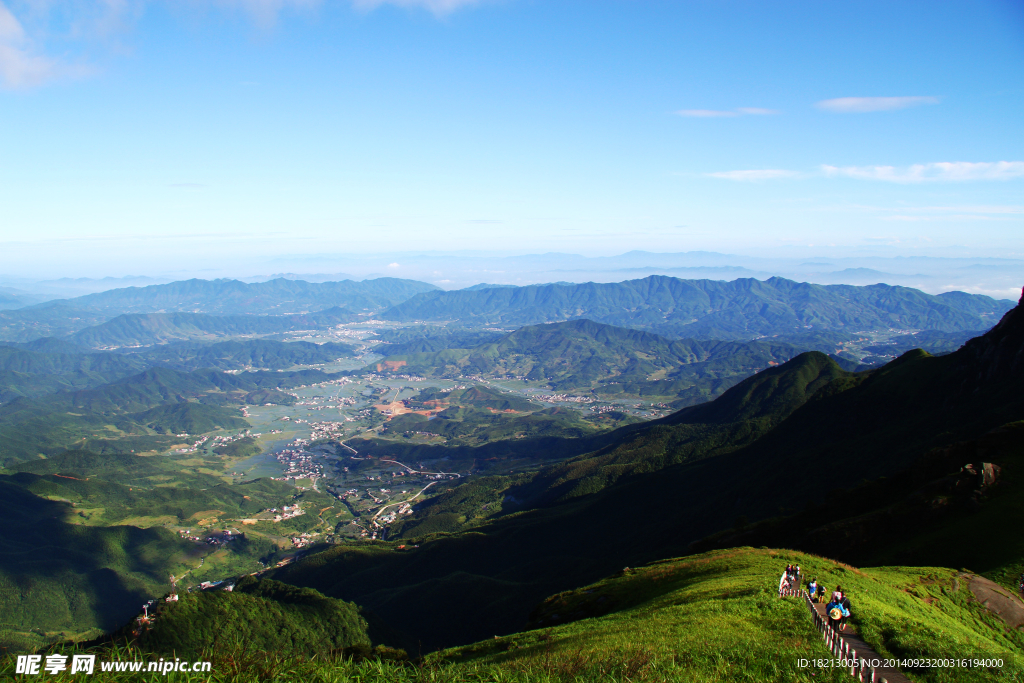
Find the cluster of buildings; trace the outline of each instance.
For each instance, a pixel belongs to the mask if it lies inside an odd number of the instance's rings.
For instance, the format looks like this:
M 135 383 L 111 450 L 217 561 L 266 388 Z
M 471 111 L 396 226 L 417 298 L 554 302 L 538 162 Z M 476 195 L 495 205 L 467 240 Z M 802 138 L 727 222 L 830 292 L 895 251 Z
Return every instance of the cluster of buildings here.
M 576 396 L 565 394 L 553 394 L 548 395 L 538 394 L 531 397 L 547 403 L 561 402 L 585 404 L 595 403 L 596 399 L 592 397 Z
M 312 441 L 337 438 L 338 434 L 344 431 L 344 422 L 332 421 L 323 421 L 310 424 L 312 432 L 311 437 Z
M 208 441 L 210 437 L 206 436 L 200 438 L 192 444 L 183 448 L 171 450 L 172 453 L 185 453 L 196 452 L 202 445 Z M 179 437 L 183 435 L 175 435 Z M 185 434 L 186 438 L 189 435 Z
M 324 476 L 324 467 L 316 458 L 315 454 L 309 452 L 304 448 L 310 442 L 305 439 L 297 438 L 292 442 L 293 447 L 283 449 L 275 454 L 276 459 L 286 468 L 282 477 L 273 477 L 273 479 L 281 481 L 294 480 L 308 478 L 318 478 Z
M 298 503 L 290 506 L 286 505 L 281 508 L 280 511 L 276 508 L 271 508 L 269 512 L 275 513 L 274 521 L 278 522 L 305 514 L 305 512 Z
M 253 433 L 248 429 L 235 435 L 229 436 L 213 436 L 210 442 L 210 446 L 214 448 L 228 444 L 248 437 L 257 438 L 263 435 L 260 433 Z
M 228 530 L 212 533 L 205 538 L 192 533 L 190 529 L 182 529 L 177 532 L 183 539 L 192 541 L 198 543 L 204 543 L 213 546 L 222 546 L 228 544 L 239 536 Z
M 291 537 L 291 542 L 295 548 L 302 548 L 312 543 L 315 539 L 315 535 L 305 532 L 304 533 Z

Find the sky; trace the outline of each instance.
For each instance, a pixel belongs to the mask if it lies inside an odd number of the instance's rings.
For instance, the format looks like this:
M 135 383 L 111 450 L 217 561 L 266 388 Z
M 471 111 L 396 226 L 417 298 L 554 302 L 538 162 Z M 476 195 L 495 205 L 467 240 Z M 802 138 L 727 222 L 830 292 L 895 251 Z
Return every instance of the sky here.
M 427 251 L 491 254 L 563 252 L 600 256 L 640 249 L 655 252 L 708 250 L 751 255 L 913 255 L 1024 258 L 1024 3 L 998 0 L 845 3 L 604 0 L 0 0 L 0 275 L 94 276 L 211 270 L 241 273 L 289 256 Z

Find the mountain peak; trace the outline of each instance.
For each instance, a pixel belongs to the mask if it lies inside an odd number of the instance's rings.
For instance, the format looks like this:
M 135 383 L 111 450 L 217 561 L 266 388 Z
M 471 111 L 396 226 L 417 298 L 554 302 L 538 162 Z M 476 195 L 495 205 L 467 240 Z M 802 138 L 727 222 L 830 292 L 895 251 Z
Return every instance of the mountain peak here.
M 1019 304 L 1006 313 L 994 327 L 983 335 L 968 341 L 958 353 L 964 360 L 977 366 L 981 374 L 979 378 L 982 382 L 1001 377 L 1024 376 L 1024 290 Z

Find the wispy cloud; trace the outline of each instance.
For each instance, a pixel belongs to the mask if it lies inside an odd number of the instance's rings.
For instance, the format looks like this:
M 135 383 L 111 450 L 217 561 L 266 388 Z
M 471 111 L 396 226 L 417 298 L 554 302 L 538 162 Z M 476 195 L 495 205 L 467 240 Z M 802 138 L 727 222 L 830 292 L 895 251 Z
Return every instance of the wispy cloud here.
M 383 5 L 390 5 L 409 8 L 421 8 L 426 9 L 437 15 L 445 15 L 463 7 L 478 4 L 481 0 L 352 0 L 352 4 L 356 9 L 365 10 L 371 10 Z
M 861 113 L 896 110 L 927 104 L 936 104 L 940 101 L 937 97 L 922 96 L 906 96 L 902 97 L 847 97 L 824 100 L 817 102 L 815 106 L 820 109 L 836 113 Z
M 7 88 L 18 88 L 31 87 L 49 80 L 57 75 L 58 66 L 55 61 L 33 53 L 30 43 L 21 24 L 4 4 L 0 1 L 0 83 Z
M 780 169 L 755 169 L 753 170 L 738 170 L 708 173 L 706 175 L 710 177 L 738 181 L 755 181 L 799 177 L 799 172 Z
M 750 107 L 741 107 L 733 110 L 686 109 L 676 111 L 675 114 L 681 116 L 699 118 L 712 118 L 735 117 L 746 115 L 770 115 L 780 113 L 776 110 Z
M 822 169 L 826 176 L 841 176 L 859 179 L 904 183 L 977 181 L 978 180 L 1006 180 L 1024 176 L 1024 161 L 1001 161 L 999 162 L 943 162 L 920 164 L 899 168 L 892 166 L 862 166 L 840 167 L 823 164 Z

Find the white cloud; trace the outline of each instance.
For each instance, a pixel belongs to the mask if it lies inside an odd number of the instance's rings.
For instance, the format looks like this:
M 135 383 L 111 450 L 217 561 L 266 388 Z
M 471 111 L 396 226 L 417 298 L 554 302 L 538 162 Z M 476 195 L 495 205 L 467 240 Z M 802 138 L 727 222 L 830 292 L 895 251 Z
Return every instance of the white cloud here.
M 15 18 L 4 3 L 0 2 L 0 84 L 9 88 L 31 87 L 52 78 L 56 71 L 56 65 L 52 60 L 32 54 L 30 46 L 21 23 Z
M 739 181 L 754 181 L 798 177 L 799 173 L 793 171 L 778 169 L 756 169 L 754 170 L 739 170 L 709 173 L 705 175 L 711 177 Z
M 898 168 L 891 166 L 872 166 L 840 167 L 825 165 L 821 168 L 826 176 L 843 176 L 851 178 L 903 183 L 971 181 L 976 180 L 1006 180 L 1024 176 L 1024 161 L 1001 161 L 999 162 L 942 162 L 914 165 L 904 168 Z
M 0 81 L 5 87 L 12 88 L 32 87 L 54 78 L 58 70 L 55 62 L 47 58 L 30 54 L 27 50 L 6 44 L 0 44 Z
M 352 0 L 353 6 L 357 9 L 368 11 L 383 5 L 391 5 L 402 7 L 427 9 L 437 15 L 444 15 L 466 6 L 478 4 L 479 0 Z
M 16 43 L 24 40 L 24 31 L 20 23 L 11 13 L 4 4 L 0 1 L 0 41 Z
M 704 118 L 738 117 L 744 115 L 765 115 L 778 114 L 778 111 L 764 108 L 744 107 L 740 107 L 733 110 L 687 109 L 675 111 L 676 115 L 687 117 Z
M 0 0 L 0 87 L 11 89 L 30 88 L 58 78 L 69 77 L 77 77 L 89 74 L 92 70 L 85 66 L 68 64 L 40 53 L 20 22 L 7 7 L 4 2 Z M 122 0 L 106 0 L 107 4 L 116 4 Z
M 860 113 L 895 110 L 926 104 L 936 104 L 940 101 L 936 97 L 918 96 L 907 96 L 903 97 L 849 97 L 830 99 L 817 102 L 815 106 L 823 110 L 838 113 Z

